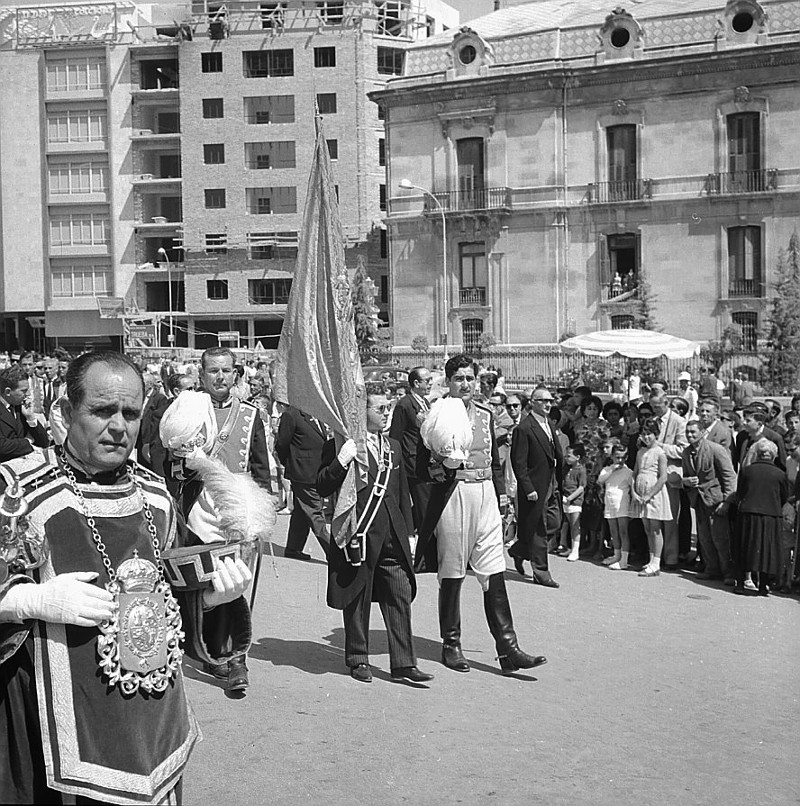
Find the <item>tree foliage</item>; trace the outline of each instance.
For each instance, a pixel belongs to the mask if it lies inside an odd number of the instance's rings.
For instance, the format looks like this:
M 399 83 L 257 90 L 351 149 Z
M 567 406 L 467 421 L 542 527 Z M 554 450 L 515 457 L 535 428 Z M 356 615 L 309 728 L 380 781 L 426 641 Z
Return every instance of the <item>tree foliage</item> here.
M 427 337 L 423 334 L 419 334 L 412 339 L 411 343 L 411 347 L 414 351 L 418 352 L 427 353 L 429 349 L 429 343 Z
M 357 343 L 362 360 L 369 358 L 377 351 L 377 344 L 379 336 L 380 322 L 378 315 L 379 310 L 375 302 L 377 291 L 376 285 L 367 272 L 363 258 L 359 257 L 358 264 L 351 285 L 355 333 Z
M 637 292 L 637 298 L 638 302 L 637 309 L 634 314 L 634 327 L 640 329 L 658 331 L 659 327 L 655 318 L 654 308 L 657 297 L 653 294 L 651 286 L 644 271 L 641 271 L 638 283 Z
M 788 390 L 796 387 L 800 370 L 800 238 L 796 229 L 790 239 L 788 249 L 780 251 L 776 268 L 776 294 L 772 300 L 768 318 L 767 341 L 768 354 L 767 361 L 767 370 L 774 386 Z

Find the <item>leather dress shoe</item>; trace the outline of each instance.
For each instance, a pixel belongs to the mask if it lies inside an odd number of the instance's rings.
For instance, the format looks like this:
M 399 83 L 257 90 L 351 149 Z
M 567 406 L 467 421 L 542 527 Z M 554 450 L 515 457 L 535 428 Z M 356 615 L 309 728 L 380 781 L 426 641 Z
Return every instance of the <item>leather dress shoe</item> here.
M 538 576 L 534 573 L 532 578 L 534 583 L 540 585 L 551 588 L 559 588 L 560 584 L 551 577 L 552 576 L 542 577 Z
M 415 666 L 399 667 L 390 669 L 391 678 L 397 680 L 405 680 L 414 683 L 425 683 L 434 679 L 434 675 L 422 672 Z
M 204 672 L 213 676 L 218 679 L 227 681 L 228 677 L 228 662 L 218 663 L 206 663 L 204 662 L 202 667 Z
M 352 667 L 351 666 L 350 673 L 352 678 L 360 682 L 371 683 L 373 679 L 372 673 L 369 665 L 362 663 Z
M 545 656 L 532 656 L 517 648 L 504 655 L 498 657 L 503 674 L 506 675 L 512 674 L 520 669 L 529 669 L 543 665 L 548 662 Z
M 463 654 L 460 644 L 450 644 L 444 643 L 442 647 L 442 662 L 446 667 L 459 672 L 470 672 L 470 666 Z
M 525 571 L 524 564 L 524 560 L 517 557 L 512 557 L 515 569 L 523 578 L 528 578 Z
M 228 669 L 226 690 L 229 692 L 241 692 L 247 689 L 249 685 L 248 669 L 244 658 L 238 658 L 229 660 Z
M 307 553 L 297 550 L 284 550 L 284 557 L 297 560 L 308 561 L 311 559 L 311 555 Z

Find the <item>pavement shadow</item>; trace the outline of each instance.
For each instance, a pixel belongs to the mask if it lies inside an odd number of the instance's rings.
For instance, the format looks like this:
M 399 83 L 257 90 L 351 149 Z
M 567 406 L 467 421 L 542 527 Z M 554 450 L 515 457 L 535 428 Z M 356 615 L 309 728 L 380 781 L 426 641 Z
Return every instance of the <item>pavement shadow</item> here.
M 199 662 L 184 656 L 182 668 L 184 677 L 210 686 L 222 690 L 228 699 L 241 699 L 246 696 L 246 692 L 242 691 L 230 692 L 226 690 L 226 681 L 220 679 L 210 674 L 203 671 Z
M 261 661 L 265 661 L 277 666 L 290 666 L 311 674 L 341 674 L 344 668 L 344 658 L 343 653 L 321 643 L 303 640 L 288 640 L 272 637 L 263 637 L 252 643 L 248 653 L 248 657 Z

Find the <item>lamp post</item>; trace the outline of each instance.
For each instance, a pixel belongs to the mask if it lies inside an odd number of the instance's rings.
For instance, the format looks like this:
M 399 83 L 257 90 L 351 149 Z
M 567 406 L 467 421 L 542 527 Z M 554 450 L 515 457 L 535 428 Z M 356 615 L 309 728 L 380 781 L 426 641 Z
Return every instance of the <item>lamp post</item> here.
M 171 279 L 171 262 L 165 249 L 162 247 L 157 250 L 158 254 L 163 256 L 166 262 L 167 268 L 168 294 L 169 333 L 168 336 L 169 346 L 174 347 L 173 307 Z
M 420 191 L 431 199 L 440 213 L 442 225 L 442 247 L 443 251 L 442 266 L 442 279 L 443 283 L 442 292 L 443 314 L 442 326 L 443 330 L 441 334 L 444 348 L 444 359 L 447 360 L 448 355 L 448 293 L 447 284 L 448 280 L 447 267 L 447 244 L 446 221 L 444 208 L 434 194 L 425 188 L 414 184 L 409 179 L 402 179 L 399 183 L 399 188 L 406 190 L 416 189 Z

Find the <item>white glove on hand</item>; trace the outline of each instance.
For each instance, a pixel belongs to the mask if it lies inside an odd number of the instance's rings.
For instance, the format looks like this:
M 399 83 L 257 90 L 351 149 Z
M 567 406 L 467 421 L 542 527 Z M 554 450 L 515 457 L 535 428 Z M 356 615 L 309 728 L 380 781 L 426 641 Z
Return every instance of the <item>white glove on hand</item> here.
M 357 448 L 356 444 L 352 439 L 348 439 L 342 446 L 337 456 L 337 460 L 344 468 L 357 456 Z
M 52 623 L 71 624 L 83 627 L 91 627 L 111 618 L 114 612 L 113 596 L 105 588 L 90 584 L 99 577 L 97 572 L 72 572 L 61 574 L 46 582 L 38 584 L 19 584 L 12 587 L 0 602 L 0 621 L 21 621 L 27 619 L 34 619 Z
M 203 605 L 205 609 L 211 609 L 219 605 L 233 601 L 241 596 L 250 584 L 252 580 L 252 574 L 247 565 L 240 558 L 235 561 L 230 557 L 226 557 L 222 562 L 216 560 L 216 569 L 212 579 L 213 590 L 203 590 Z

